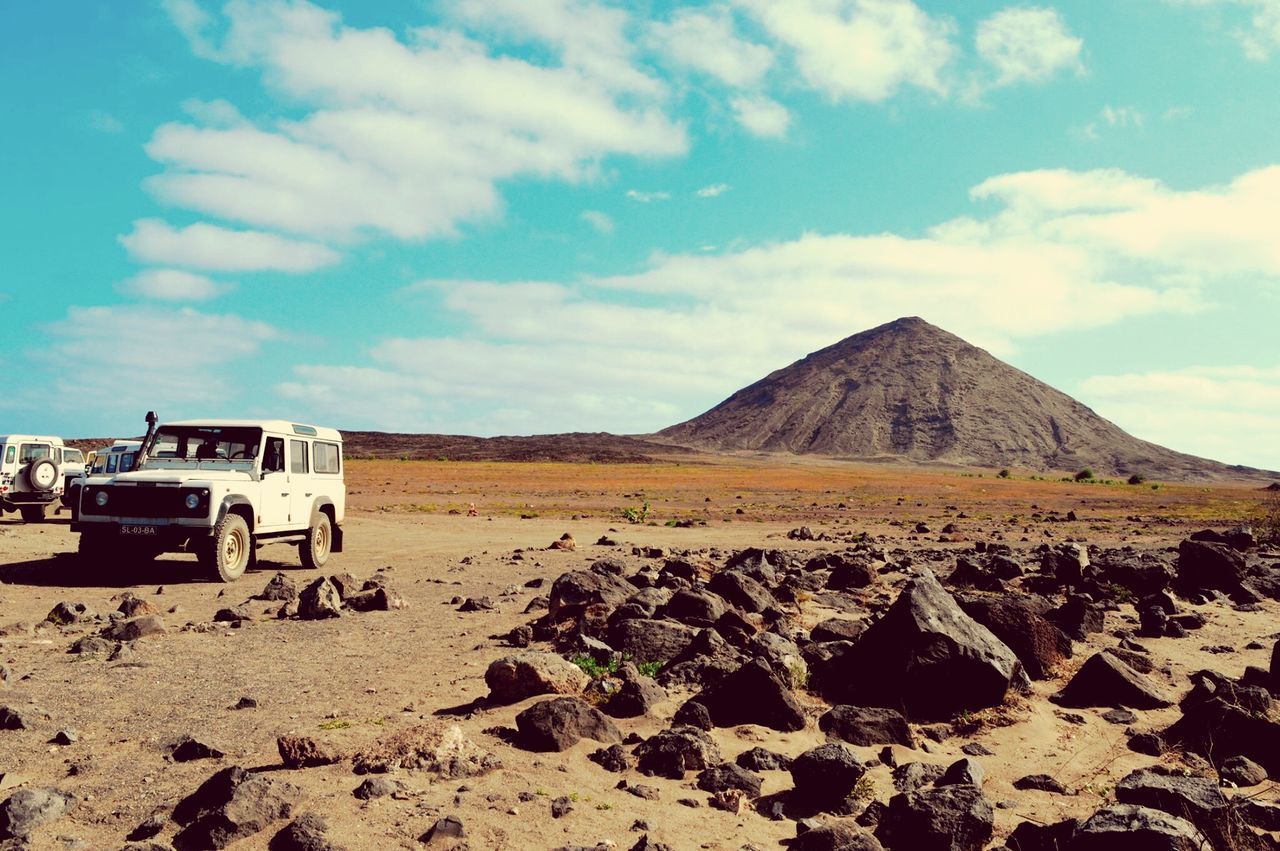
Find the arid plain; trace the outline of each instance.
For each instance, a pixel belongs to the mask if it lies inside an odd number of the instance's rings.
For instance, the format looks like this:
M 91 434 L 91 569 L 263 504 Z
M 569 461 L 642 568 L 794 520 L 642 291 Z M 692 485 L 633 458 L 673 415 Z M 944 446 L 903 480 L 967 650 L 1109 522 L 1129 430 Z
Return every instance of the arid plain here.
M 171 818 L 175 806 L 221 768 L 240 765 L 288 786 L 289 814 L 235 840 L 231 848 L 264 848 L 290 819 L 306 812 L 323 816 L 329 848 L 418 848 L 441 818 L 455 816 L 470 848 L 632 847 L 645 835 L 672 848 L 777 848 L 797 834 L 795 820 L 768 818 L 748 802 L 730 811 L 713 808 L 691 771 L 681 780 L 606 770 L 586 757 L 604 744 L 585 739 L 560 752 L 527 751 L 513 734 L 517 714 L 553 694 L 504 705 L 487 699 L 486 671 L 495 660 L 520 652 L 504 636 L 545 614 L 534 602 L 560 575 L 611 558 L 629 575 L 683 560 L 707 579 L 744 548 L 780 549 L 801 562 L 862 543 L 886 552 L 887 566 L 872 585 L 840 595 L 802 593 L 778 604 L 787 634 L 803 633 L 832 616 L 857 619 L 881 612 L 897 597 L 913 564 L 927 564 L 946 583 L 959 557 L 974 558 L 975 545 L 1005 544 L 1030 573 L 1038 571 L 1037 547 L 1075 542 L 1095 551 L 1128 547 L 1159 556 L 1200 528 L 1227 529 L 1256 513 L 1265 495 L 1258 486 L 1102 483 L 996 477 L 995 471 L 861 465 L 831 461 L 681 456 L 644 464 L 352 461 L 348 465 L 347 547 L 323 571 L 366 580 L 378 574 L 406 607 L 314 620 L 276 617 L 282 602 L 252 598 L 280 571 L 300 590 L 322 574 L 301 569 L 291 547 L 263 548 L 257 568 L 230 586 L 203 581 L 191 557 L 167 556 L 144 566 L 80 563 L 64 514 L 44 525 L 0 520 L 0 701 L 24 719 L 20 729 L 0 730 L 0 798 L 22 787 L 56 788 L 70 796 L 65 814 L 32 830 L 27 848 L 121 848 L 134 833 L 140 848 L 169 848 L 182 827 Z M 994 848 L 1019 824 L 1087 816 L 1112 799 L 1116 782 L 1135 769 L 1161 763 L 1203 774 L 1208 764 L 1173 747 L 1157 758 L 1127 748 L 1128 733 L 1160 730 L 1177 720 L 1190 673 L 1208 667 L 1238 678 L 1247 665 L 1268 667 L 1280 605 L 1270 598 L 1242 608 L 1220 600 L 1178 603 L 1181 612 L 1203 614 L 1204 626 L 1182 638 L 1142 638 L 1154 664 L 1149 680 L 1176 698 L 1174 706 L 1141 712 L 1131 724 L 1108 723 L 1101 708 L 1066 712 L 1049 701 L 1093 653 L 1138 630 L 1134 604 L 1121 601 L 1050 676 L 999 706 L 944 723 L 912 724 L 914 748 L 894 746 L 896 761 L 949 765 L 982 745 L 985 794 L 996 804 Z M 816 720 L 831 707 L 798 681 L 794 696 L 808 719 L 803 730 L 786 732 L 748 723 L 709 731 L 726 762 L 756 746 L 794 757 L 827 740 Z M 394 791 L 364 801 L 352 794 L 367 779 L 352 770 L 405 740 L 450 750 L 452 760 L 393 770 Z M 72 644 L 111 630 L 110 616 L 131 592 L 136 612 L 156 613 L 164 631 L 74 654 Z M 614 719 L 622 735 L 660 732 L 696 689 L 675 687 L 644 716 Z M 849 746 L 868 769 L 857 791 L 865 804 L 895 794 L 890 767 L 877 762 L 880 746 Z M 308 738 L 337 761 L 313 767 L 285 768 L 277 739 L 290 732 Z M 82 603 L 96 616 L 60 626 L 44 618 L 61 602 Z M 1055 777 L 1067 794 L 1014 789 L 1013 780 L 1038 773 Z M 175 760 L 174 747 L 188 736 L 222 756 Z M 763 770 L 762 796 L 791 788 L 788 771 Z M 1275 802 L 1276 786 L 1267 781 L 1240 793 Z M 1276 554 L 1264 548 L 1250 557 L 1275 565 Z M 548 549 L 567 532 L 574 549 Z M 429 848 L 457 843 L 438 832 Z

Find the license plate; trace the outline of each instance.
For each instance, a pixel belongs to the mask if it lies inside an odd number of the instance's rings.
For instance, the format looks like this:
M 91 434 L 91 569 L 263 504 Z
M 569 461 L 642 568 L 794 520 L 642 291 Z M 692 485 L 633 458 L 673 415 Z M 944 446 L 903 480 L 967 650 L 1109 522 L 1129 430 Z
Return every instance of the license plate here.
M 119 534 L 129 536 L 153 536 L 158 534 L 158 528 L 154 526 L 132 525 L 121 525 Z

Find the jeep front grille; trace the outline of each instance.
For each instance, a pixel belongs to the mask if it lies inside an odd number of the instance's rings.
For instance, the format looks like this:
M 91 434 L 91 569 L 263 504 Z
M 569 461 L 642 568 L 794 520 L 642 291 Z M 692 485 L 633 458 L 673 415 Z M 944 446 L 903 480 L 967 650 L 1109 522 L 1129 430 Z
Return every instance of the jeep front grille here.
M 209 508 L 209 491 L 205 488 L 196 488 L 104 485 L 84 488 L 80 502 L 82 515 L 100 515 L 134 518 L 174 518 L 207 516 Z M 195 509 L 189 509 L 186 504 L 186 497 L 191 494 L 198 496 Z M 107 495 L 105 504 L 99 505 L 99 493 Z

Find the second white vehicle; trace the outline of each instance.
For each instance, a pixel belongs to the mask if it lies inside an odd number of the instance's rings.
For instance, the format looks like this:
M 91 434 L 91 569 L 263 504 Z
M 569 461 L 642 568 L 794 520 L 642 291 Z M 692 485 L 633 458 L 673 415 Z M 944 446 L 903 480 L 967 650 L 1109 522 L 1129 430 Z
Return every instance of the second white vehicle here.
M 255 558 L 257 548 L 270 542 L 297 545 L 303 566 L 323 567 L 332 552 L 342 552 L 346 493 L 343 477 L 342 437 L 337 430 L 278 420 L 188 420 L 156 426 L 154 414 L 148 414 L 149 431 L 137 453 L 135 469 L 125 472 L 92 474 L 84 481 L 72 530 L 80 534 L 79 551 L 84 558 L 111 563 L 119 556 L 152 557 L 166 551 L 194 552 L 212 579 L 231 581 L 242 575 Z

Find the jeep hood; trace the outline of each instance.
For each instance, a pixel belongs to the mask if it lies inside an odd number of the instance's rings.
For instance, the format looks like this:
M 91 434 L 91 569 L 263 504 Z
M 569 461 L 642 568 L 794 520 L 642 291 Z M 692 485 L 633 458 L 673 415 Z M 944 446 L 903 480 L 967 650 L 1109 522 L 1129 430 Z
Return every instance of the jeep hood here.
M 242 471 L 209 469 L 188 470 L 176 469 L 145 469 L 115 475 L 108 480 L 112 483 L 127 484 L 133 483 L 142 484 L 184 484 L 204 482 L 243 482 L 256 480 L 251 474 Z

